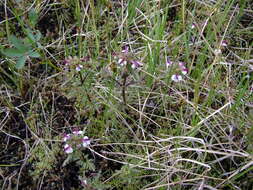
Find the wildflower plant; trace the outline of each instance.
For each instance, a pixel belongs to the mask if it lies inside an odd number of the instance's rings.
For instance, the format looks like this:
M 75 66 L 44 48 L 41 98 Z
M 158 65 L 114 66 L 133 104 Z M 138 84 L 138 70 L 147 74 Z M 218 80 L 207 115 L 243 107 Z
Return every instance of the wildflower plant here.
M 63 72 L 65 76 L 70 79 L 74 79 L 75 78 L 74 76 L 78 75 L 79 79 L 81 83 L 82 84 L 83 84 L 85 80 L 85 76 L 87 76 L 89 72 L 86 68 L 88 67 L 90 58 L 87 56 L 79 58 L 76 56 L 69 56 L 59 63 L 59 66 Z
M 252 14 L 250 1 L 197 1 L 121 1 L 89 1 L 88 5 L 80 1 L 65 1 L 58 3 L 51 1 L 24 1 L 16 5 L 13 1 L 3 1 L 0 8 L 0 33 L 1 129 L 0 141 L 2 146 L 1 157 L 0 183 L 3 189 L 15 188 L 26 189 L 174 189 L 252 189 L 253 118 L 252 41 Z M 66 123 L 70 125 L 77 124 L 90 126 L 86 131 L 81 128 L 68 131 L 63 127 Z M 114 54 L 110 53 L 112 48 L 117 50 Z
M 62 64 L 62 69 L 65 70 L 71 70 L 69 71 L 76 70 L 74 71 L 79 72 L 83 70 L 84 68 L 84 67 L 83 63 L 88 61 L 89 59 L 88 57 L 78 58 L 77 56 L 71 57 L 73 56 L 68 56 L 67 58 L 63 60 L 61 66 Z
M 120 82 L 116 80 L 121 87 L 122 85 L 122 96 L 124 104 L 126 104 L 126 87 L 133 83 L 131 82 L 133 81 L 128 82 L 129 76 L 134 76 L 132 77 L 137 78 L 137 76 L 136 74 L 144 64 L 142 62 L 135 58 L 134 54 L 130 52 L 129 51 L 129 47 L 127 46 L 119 53 L 115 53 L 114 55 L 117 60 L 117 66 L 121 68 L 119 68 L 119 73 L 121 73 L 122 82 L 120 84 Z
M 67 133 L 63 134 L 63 136 L 62 140 L 64 144 L 63 145 L 63 149 L 62 149 L 65 154 L 68 155 L 63 164 L 63 166 L 65 166 L 74 162 L 76 162 L 81 167 L 85 165 L 85 163 L 89 165 L 92 165 L 92 163 L 89 163 L 89 160 L 85 154 L 84 156 L 81 150 L 88 147 L 91 143 L 91 139 L 90 141 L 89 137 L 85 136 L 83 131 L 76 129 L 74 129 L 71 133 Z M 90 167 L 93 168 L 95 167 Z
M 129 51 L 129 47 L 127 46 L 120 52 L 122 53 L 117 53 L 115 54 L 117 59 L 118 59 L 117 64 L 121 67 L 125 66 L 129 66 L 133 69 L 137 69 L 143 66 L 144 64 L 136 59 L 134 55 L 130 52 Z
M 84 131 L 82 131 L 78 129 L 74 129 L 71 133 L 68 133 L 64 134 L 62 140 L 64 144 L 63 147 L 63 151 L 67 156 L 67 157 L 63 164 L 63 167 L 69 164 L 71 165 L 75 163 L 75 164 L 79 166 L 79 171 L 75 171 L 78 173 L 79 177 L 79 181 L 82 186 L 86 188 L 87 187 L 98 187 L 96 186 L 107 187 L 101 183 L 100 183 L 99 179 L 100 175 L 99 174 L 95 176 L 89 177 L 88 176 L 89 172 L 94 172 L 96 167 L 95 166 L 92 159 L 89 159 L 87 154 L 85 154 L 80 150 L 82 150 L 89 147 L 91 143 L 91 141 L 89 137 L 84 135 Z
M 88 147 L 89 146 L 91 142 L 89 138 L 90 137 L 84 136 L 84 132 L 76 129 L 71 132 L 73 133 L 66 134 L 65 133 L 63 137 L 64 147 L 64 151 L 66 154 L 70 154 L 74 152 L 74 150 L 77 150 L 83 147 L 84 148 Z
M 175 68 L 173 75 L 172 73 L 171 80 L 175 82 L 179 82 L 183 80 L 183 76 L 188 74 L 189 71 L 187 67 L 186 68 L 186 63 L 184 62 L 178 61 L 180 62 L 175 62 L 171 61 L 168 57 L 165 64 L 167 68 L 168 69 L 172 67 L 176 67 Z

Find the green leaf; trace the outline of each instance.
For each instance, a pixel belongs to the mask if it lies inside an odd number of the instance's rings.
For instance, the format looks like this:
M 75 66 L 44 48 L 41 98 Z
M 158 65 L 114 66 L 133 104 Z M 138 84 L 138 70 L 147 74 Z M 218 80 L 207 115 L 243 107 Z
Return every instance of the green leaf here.
M 43 49 L 43 45 L 42 47 L 41 43 L 37 42 L 37 45 L 39 49 Z
M 13 47 L 16 47 L 17 49 L 21 49 L 25 46 L 24 45 L 23 43 L 22 40 L 18 39 L 16 36 L 12 35 L 11 35 L 9 39 L 11 44 L 15 46 Z
M 28 49 L 32 49 L 32 44 L 33 42 L 27 37 L 25 38 L 23 39 L 25 40 L 23 40 L 26 47 L 28 47 Z
M 38 19 L 38 15 L 34 8 L 32 8 L 29 13 L 29 19 L 33 27 L 36 25 Z
M 41 39 L 42 35 L 40 31 L 38 30 L 37 29 L 35 36 L 36 41 L 39 41 Z
M 14 48 L 15 47 L 22 52 L 24 52 L 24 53 L 28 51 L 29 50 L 29 46 L 25 45 L 23 40 L 17 38 L 16 36 L 12 35 L 10 37 L 10 41 L 13 46 L 14 44 Z
M 27 36 L 32 43 L 35 43 L 36 41 L 35 35 L 34 35 L 32 30 L 28 29 L 26 29 Z
M 17 69 L 22 69 L 24 67 L 26 60 L 26 56 L 24 56 L 20 57 L 17 61 L 17 62 L 15 66 Z
M 39 53 L 35 51 L 32 51 L 28 53 L 28 56 L 36 58 L 39 58 L 40 56 L 40 54 Z
M 22 51 L 18 49 L 14 48 L 11 48 L 3 50 L 3 54 L 9 57 L 19 57 L 24 55 L 25 53 L 25 51 Z

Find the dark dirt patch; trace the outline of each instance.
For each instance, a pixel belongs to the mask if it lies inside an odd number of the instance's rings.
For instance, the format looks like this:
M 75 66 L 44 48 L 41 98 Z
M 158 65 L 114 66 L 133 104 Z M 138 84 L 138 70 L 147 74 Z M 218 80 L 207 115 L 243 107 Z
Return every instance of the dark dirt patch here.
M 39 21 L 38 22 L 36 26 L 39 29 L 43 36 L 48 38 L 49 39 L 57 39 L 59 36 L 60 24 L 56 21 L 61 20 L 63 25 L 66 23 L 69 25 L 75 21 L 75 17 L 73 14 L 75 10 L 73 8 L 70 3 L 55 4 L 54 0 L 50 0 L 47 4 L 47 8 L 40 15 Z M 70 28 L 65 27 L 68 29 Z
M 52 110 L 54 110 L 53 112 L 54 116 L 53 125 L 52 125 L 54 129 L 60 129 L 64 127 L 65 126 L 71 126 L 75 124 L 76 120 L 76 112 L 74 104 L 75 104 L 75 99 L 69 99 L 66 97 L 57 93 L 53 92 L 49 92 L 46 97 L 49 101 L 47 104 L 47 107 L 48 113 L 52 112 Z
M 10 111 L 9 116 L 5 124 L 0 132 L 0 151 L 1 149 L 0 156 L 0 165 L 4 165 L 4 167 L 1 167 L 3 177 L 8 178 L 13 178 L 12 183 L 14 186 L 17 182 L 17 178 L 21 168 L 24 159 L 26 155 L 26 146 L 24 143 L 23 139 L 27 139 L 31 137 L 31 135 L 20 113 L 16 111 Z M 3 118 L 8 113 L 2 113 L 0 117 Z M 28 183 L 30 181 L 24 180 Z
M 1 22 L 6 19 L 4 18 L 7 16 L 9 18 L 14 16 L 8 8 L 6 10 L 6 14 L 5 12 L 5 8 L 2 2 L 1 0 L 0 5 L 0 22 Z

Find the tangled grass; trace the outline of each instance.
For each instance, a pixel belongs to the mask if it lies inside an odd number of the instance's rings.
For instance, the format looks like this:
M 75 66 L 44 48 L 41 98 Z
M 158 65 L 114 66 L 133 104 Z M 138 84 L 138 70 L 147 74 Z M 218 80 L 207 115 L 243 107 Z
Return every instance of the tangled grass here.
M 12 1 L 2 0 L 0 4 L 0 78 L 0 149 L 0 185 L 2 189 L 141 189 L 149 190 L 160 189 L 191 189 L 196 190 L 213 189 L 253 189 L 253 176 L 252 142 L 253 138 L 252 85 L 253 3 L 249 0 L 242 1 L 232 0 L 223 1 L 215 0 L 164 0 L 156 1 L 150 0 L 120 1 L 112 0 L 94 1 L 64 0 Z

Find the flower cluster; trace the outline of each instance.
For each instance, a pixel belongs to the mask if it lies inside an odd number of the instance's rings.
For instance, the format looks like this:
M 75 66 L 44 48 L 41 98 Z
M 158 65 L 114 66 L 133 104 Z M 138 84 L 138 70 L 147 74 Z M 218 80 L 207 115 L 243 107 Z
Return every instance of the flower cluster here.
M 65 143 L 64 148 L 64 152 L 68 154 L 72 153 L 76 148 L 85 147 L 89 146 L 91 142 L 89 138 L 90 137 L 84 136 L 84 132 L 76 129 L 71 132 L 73 133 L 65 134 L 63 136 L 63 140 Z
M 125 65 L 130 64 L 132 68 L 132 69 L 136 69 L 141 67 L 142 65 L 143 67 L 143 63 L 139 61 L 133 59 L 130 55 L 129 51 L 129 47 L 127 46 L 126 45 L 125 49 L 122 50 L 120 55 L 119 53 L 118 55 L 119 59 L 118 60 L 118 65 L 123 66 L 127 66 Z
M 80 63 L 85 62 L 87 62 L 89 59 L 89 57 L 87 57 L 79 58 L 75 56 L 73 57 L 69 56 L 68 58 L 63 61 L 63 65 L 64 69 L 73 68 L 78 72 L 79 72 L 83 69 L 83 65 Z
M 169 59 L 167 58 L 166 62 L 166 66 L 167 68 L 172 66 L 175 65 L 177 67 L 176 72 L 176 74 L 174 74 L 171 76 L 171 80 L 175 82 L 179 82 L 183 80 L 183 76 L 181 75 L 185 75 L 188 74 L 188 70 L 186 66 L 186 63 L 182 62 L 178 62 L 178 63 L 173 62 Z M 179 74 L 180 73 L 182 74 Z

